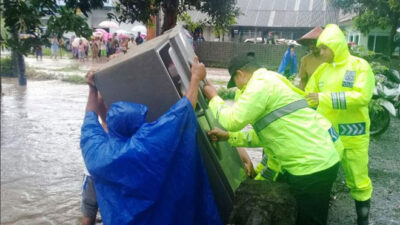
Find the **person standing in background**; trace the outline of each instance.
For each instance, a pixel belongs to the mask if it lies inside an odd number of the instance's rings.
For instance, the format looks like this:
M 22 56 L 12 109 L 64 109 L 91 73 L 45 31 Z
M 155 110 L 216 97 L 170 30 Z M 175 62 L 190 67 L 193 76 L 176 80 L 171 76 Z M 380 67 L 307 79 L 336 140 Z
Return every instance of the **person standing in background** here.
M 323 59 L 320 55 L 320 49 L 316 47 L 317 40 L 322 31 L 322 27 L 316 27 L 300 38 L 300 39 L 296 41 L 300 44 L 308 47 L 310 51 L 308 54 L 302 57 L 300 65 L 299 74 L 300 81 L 299 88 L 304 91 L 305 85 L 306 87 L 308 81 L 311 77 L 314 72 L 318 67 L 320 65 L 323 63 Z
M 51 58 L 57 59 L 58 50 L 59 46 L 59 43 L 56 36 L 53 36 L 51 43 Z
M 143 43 L 143 38 L 141 36 L 141 32 L 138 32 L 138 34 L 135 40 L 136 44 L 139 45 Z
M 278 72 L 279 73 L 287 77 L 295 76 L 297 73 L 297 57 L 294 50 L 294 45 L 290 45 L 285 54 L 281 62 Z

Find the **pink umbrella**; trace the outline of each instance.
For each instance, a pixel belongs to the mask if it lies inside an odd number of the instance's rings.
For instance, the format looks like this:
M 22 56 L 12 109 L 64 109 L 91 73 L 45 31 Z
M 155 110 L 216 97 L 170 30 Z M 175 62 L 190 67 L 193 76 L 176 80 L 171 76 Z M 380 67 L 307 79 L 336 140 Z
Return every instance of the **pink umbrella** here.
M 103 36 L 103 40 L 106 41 L 112 38 L 112 34 L 108 33 L 104 33 Z
M 121 33 L 117 36 L 121 39 L 129 38 L 130 37 L 126 34 Z
M 108 33 L 106 30 L 99 28 L 98 29 L 97 27 L 96 32 L 101 32 L 103 34 Z
M 103 35 L 103 33 L 97 31 L 93 33 L 93 36 L 98 37 L 102 37 Z

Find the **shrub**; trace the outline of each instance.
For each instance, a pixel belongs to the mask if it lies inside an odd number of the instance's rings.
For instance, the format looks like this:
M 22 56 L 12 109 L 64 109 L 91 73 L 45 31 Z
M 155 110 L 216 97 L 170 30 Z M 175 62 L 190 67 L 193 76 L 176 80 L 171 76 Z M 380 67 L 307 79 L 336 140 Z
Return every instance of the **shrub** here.
M 62 81 L 63 81 L 75 84 L 85 84 L 86 82 L 85 78 L 79 75 L 70 75 L 72 76 L 67 76 L 63 78 L 62 77 Z
M 3 57 L 5 58 L 1 58 L 1 59 L 0 66 L 1 64 L 0 70 L 1 72 L 1 76 L 11 77 L 15 77 L 18 75 L 14 74 L 13 75 L 12 61 L 11 57 Z

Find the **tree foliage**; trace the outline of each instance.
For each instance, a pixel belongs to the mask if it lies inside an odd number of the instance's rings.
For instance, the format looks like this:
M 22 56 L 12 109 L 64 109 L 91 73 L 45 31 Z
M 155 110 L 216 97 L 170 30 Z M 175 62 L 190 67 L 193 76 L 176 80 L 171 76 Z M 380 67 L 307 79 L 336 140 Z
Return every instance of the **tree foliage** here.
M 47 43 L 49 37 L 54 36 L 61 37 L 66 32 L 71 31 L 75 32 L 78 36 L 90 37 L 91 33 L 92 33 L 84 17 L 76 13 L 77 9 L 80 9 L 84 15 L 87 15 L 91 8 L 100 7 L 102 6 L 102 0 L 89 0 L 85 1 L 71 0 L 67 0 L 65 6 L 58 6 L 54 0 L 4 0 L 4 11 L 3 13 L 5 29 L 10 31 L 15 29 L 18 34 L 26 34 L 27 38 L 17 38 L 11 35 L 2 37 L 4 40 L 7 47 L 24 54 L 28 53 L 31 48 L 41 44 Z M 46 23 L 42 24 L 43 18 L 48 18 Z
M 400 25 L 400 0 L 331 0 L 334 6 L 341 8 L 345 12 L 356 13 L 357 15 L 355 18 L 355 25 L 362 33 L 367 34 L 371 29 L 379 27 L 383 29 L 390 28 L 390 41 L 388 46 L 390 53 L 393 52 L 394 46 L 393 44 L 394 40 L 394 35 L 396 34 L 396 30 Z
M 147 24 L 151 24 L 151 17 L 157 15 L 160 10 L 162 10 L 164 14 L 164 23 L 162 27 L 163 32 L 175 26 L 178 16 L 181 15 L 188 10 L 197 10 L 207 14 L 210 18 L 207 22 L 213 25 L 218 29 L 226 29 L 234 20 L 239 13 L 238 9 L 235 5 L 235 0 L 227 0 L 223 1 L 217 0 L 120 0 L 116 6 L 116 14 L 110 14 L 108 15 L 122 22 L 130 22 L 139 21 Z
M 197 22 L 193 21 L 189 14 L 187 12 L 183 12 L 180 16 L 179 14 L 179 20 L 185 23 L 186 26 L 188 30 L 192 33 L 194 33 L 197 28 L 201 28 L 206 25 L 206 21 L 199 21 Z
M 65 0 L 65 6 L 59 6 L 55 0 L 2 0 L 0 4 L 2 15 L 2 20 L 4 17 L 4 25 L 2 22 L 1 45 L 11 49 L 12 53 L 13 73 L 18 75 L 20 85 L 26 85 L 24 55 L 30 52 L 32 48 L 49 42 L 49 37 L 54 36 L 61 37 L 64 32 L 73 31 L 79 36 L 83 36 L 88 38 L 91 34 L 91 30 L 87 24 L 85 18 L 77 14 L 78 9 L 86 16 L 91 9 L 97 8 L 103 6 L 103 0 Z M 47 19 L 47 22 L 43 23 L 43 19 Z

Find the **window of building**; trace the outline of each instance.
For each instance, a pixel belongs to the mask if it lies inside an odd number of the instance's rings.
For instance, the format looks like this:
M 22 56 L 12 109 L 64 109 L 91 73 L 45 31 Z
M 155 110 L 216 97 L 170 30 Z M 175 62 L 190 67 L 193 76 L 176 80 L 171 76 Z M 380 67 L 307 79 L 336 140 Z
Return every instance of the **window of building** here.
M 389 41 L 389 37 L 384 35 L 375 34 L 368 36 L 368 49 L 377 53 L 386 53 L 387 49 L 387 44 Z
M 354 36 L 354 41 L 358 46 L 359 42 L 359 35 L 358 34 Z
M 359 33 L 355 33 L 349 32 L 351 33 L 348 33 L 347 37 L 347 41 L 349 42 L 353 42 L 358 45 L 359 43 L 360 35 Z

